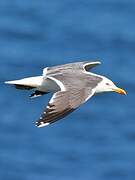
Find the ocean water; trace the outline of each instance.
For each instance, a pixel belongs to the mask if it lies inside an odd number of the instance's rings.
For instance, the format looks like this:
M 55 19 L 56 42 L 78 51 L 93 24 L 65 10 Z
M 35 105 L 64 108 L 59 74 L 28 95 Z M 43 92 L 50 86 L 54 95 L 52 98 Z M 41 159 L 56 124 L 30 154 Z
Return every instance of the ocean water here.
M 0 180 L 59 180 L 135 180 L 135 102 L 135 41 L 135 1 L 131 0 L 104 0 L 100 1 L 96 0 L 50 0 L 46 1 L 40 0 L 36 1 L 16 0 L 1 0 L 0 5 L 0 106 L 1 115 L 0 122 Z M 127 90 L 128 96 L 122 96 L 114 93 L 102 94 L 91 98 L 87 103 L 70 115 L 54 124 L 50 126 L 39 129 L 35 127 L 35 122 L 39 117 L 45 106 L 51 97 L 51 94 L 31 100 L 29 98 L 30 91 L 19 91 L 4 84 L 3 81 L 17 79 L 30 76 L 34 76 L 42 74 L 42 69 L 47 66 L 52 66 L 82 60 L 99 60 L 103 63 L 92 71 L 102 74 L 112 79 L 119 86 Z

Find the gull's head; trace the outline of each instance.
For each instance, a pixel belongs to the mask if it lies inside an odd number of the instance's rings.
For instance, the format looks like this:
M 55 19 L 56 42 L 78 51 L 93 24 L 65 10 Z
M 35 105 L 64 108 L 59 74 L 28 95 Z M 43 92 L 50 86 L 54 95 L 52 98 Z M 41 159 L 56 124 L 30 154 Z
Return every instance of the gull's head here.
M 116 86 L 111 80 L 107 78 L 102 76 L 103 79 L 102 80 L 98 85 L 96 88 L 96 93 L 107 92 L 114 92 L 125 95 L 127 94 L 125 90 Z

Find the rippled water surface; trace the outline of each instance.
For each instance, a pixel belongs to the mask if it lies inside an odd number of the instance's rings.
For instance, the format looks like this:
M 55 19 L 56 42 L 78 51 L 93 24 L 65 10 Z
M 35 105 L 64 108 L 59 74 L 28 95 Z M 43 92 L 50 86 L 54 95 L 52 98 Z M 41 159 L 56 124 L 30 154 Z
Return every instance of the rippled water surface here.
M 21 1 L 13 0 L 0 1 L 0 80 L 1 84 L 0 89 L 0 109 L 1 113 L 0 124 L 0 179 L 3 180 L 57 180 L 128 180 L 134 180 L 135 176 L 135 102 L 135 41 L 135 2 L 131 0 L 104 0 L 100 1 L 96 0 L 55 0 L 41 1 L 25 0 Z M 102 65 L 94 69 L 94 72 L 105 75 L 110 78 L 119 86 L 125 88 L 128 92 L 128 96 L 122 96 L 112 93 L 98 95 L 90 100 L 76 111 L 62 120 L 48 127 L 38 129 L 34 125 L 48 101 L 51 95 L 44 96 L 33 100 L 29 100 L 29 91 L 18 91 L 2 83 L 6 80 L 10 80 L 42 74 L 42 69 L 47 66 L 83 60 L 101 60 Z

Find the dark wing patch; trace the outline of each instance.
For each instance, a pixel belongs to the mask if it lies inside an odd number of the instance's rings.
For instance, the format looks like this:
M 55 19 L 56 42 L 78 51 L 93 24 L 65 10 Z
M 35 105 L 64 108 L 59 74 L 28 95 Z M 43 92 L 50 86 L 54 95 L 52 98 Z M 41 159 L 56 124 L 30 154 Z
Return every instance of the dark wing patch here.
M 14 84 L 15 88 L 17 89 L 24 90 L 28 90 L 36 88 L 34 87 L 22 85 Z
M 84 90 L 86 89 L 77 90 L 79 89 L 75 89 L 71 91 L 60 91 L 55 93 L 49 102 L 45 110 L 38 121 L 37 120 L 36 124 L 38 127 L 42 127 L 52 123 L 64 117 L 68 114 L 72 112 L 83 103 L 84 103 L 86 99 L 88 96 L 87 91 Z M 91 92 L 91 96 L 93 95 Z
M 73 110 L 68 101 L 68 94 L 70 94 L 66 91 L 67 92 L 60 91 L 58 92 L 56 92 L 51 99 L 46 107 L 46 108 L 40 118 L 36 123 L 37 126 L 40 127 L 45 126 L 56 121 L 61 118 L 62 118 L 68 114 L 69 113 L 73 111 Z

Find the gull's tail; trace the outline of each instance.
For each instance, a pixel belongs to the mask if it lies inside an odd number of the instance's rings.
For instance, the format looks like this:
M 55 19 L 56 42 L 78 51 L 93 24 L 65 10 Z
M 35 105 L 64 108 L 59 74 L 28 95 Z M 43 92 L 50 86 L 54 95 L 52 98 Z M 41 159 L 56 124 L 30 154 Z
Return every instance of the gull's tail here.
M 31 77 L 18 80 L 8 81 L 4 82 L 7 84 L 9 84 L 13 85 L 18 89 L 26 90 L 25 89 L 27 90 L 35 88 L 39 88 L 37 87 L 41 86 L 43 80 L 43 76 L 37 76 L 35 77 Z

